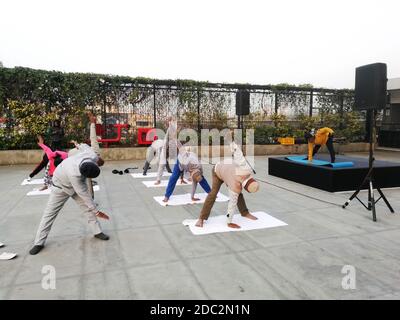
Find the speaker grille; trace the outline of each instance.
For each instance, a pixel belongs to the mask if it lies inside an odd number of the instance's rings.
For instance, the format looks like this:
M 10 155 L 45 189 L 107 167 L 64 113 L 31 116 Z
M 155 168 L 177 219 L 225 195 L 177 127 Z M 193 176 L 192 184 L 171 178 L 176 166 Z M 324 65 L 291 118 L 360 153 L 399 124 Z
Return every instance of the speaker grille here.
M 236 115 L 249 115 L 250 103 L 250 95 L 249 91 L 241 89 L 236 92 Z
M 376 63 L 356 68 L 355 87 L 355 109 L 359 110 L 374 109 L 384 109 L 387 101 L 387 68 L 385 63 Z

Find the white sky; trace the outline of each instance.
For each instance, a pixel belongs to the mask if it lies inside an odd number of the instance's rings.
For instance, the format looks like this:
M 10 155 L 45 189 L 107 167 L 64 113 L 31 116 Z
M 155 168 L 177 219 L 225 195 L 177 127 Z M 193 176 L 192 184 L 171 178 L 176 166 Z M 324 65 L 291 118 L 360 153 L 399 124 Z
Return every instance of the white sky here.
M 157 0 L 125 1 L 119 0 L 99 1 L 79 0 L 26 0 L 2 0 L 0 4 L 0 59 L 6 67 L 21 66 L 51 70 L 104 73 L 165 79 L 189 79 L 216 82 L 266 84 L 289 83 L 293 84 L 310 83 L 317 87 L 342 88 L 354 88 L 354 67 L 375 62 L 388 63 L 388 78 L 400 77 L 400 0 L 337 0 L 333 1 L 315 0 L 281 0 L 277 1 L 257 0 Z

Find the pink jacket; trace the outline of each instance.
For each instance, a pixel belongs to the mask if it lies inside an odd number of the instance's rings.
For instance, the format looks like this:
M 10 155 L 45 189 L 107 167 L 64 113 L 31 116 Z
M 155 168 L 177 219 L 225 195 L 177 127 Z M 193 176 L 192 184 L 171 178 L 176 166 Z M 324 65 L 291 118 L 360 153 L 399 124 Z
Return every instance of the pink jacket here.
M 52 151 L 49 147 L 43 144 L 39 143 L 37 144 L 43 149 L 47 156 L 49 160 L 50 166 L 49 171 L 49 175 L 52 176 L 56 167 L 55 168 L 54 160 L 58 153 L 59 156 L 60 155 L 63 160 L 67 158 L 68 157 L 68 153 L 61 151 L 55 150 L 57 151 Z

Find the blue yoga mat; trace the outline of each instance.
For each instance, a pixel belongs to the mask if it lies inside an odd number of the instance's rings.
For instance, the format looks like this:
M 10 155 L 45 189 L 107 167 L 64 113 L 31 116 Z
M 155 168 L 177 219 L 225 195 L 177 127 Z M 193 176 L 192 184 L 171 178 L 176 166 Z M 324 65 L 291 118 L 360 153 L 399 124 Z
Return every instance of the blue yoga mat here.
M 333 163 L 326 161 L 321 160 L 313 159 L 311 163 L 309 162 L 308 161 L 307 156 L 302 155 L 304 156 L 290 156 L 286 157 L 286 159 L 300 163 L 309 165 L 324 166 L 330 166 L 333 168 L 344 168 L 351 167 L 355 166 L 353 162 L 341 162 Z
M 344 168 L 353 167 L 354 165 L 354 163 L 352 162 L 339 162 L 335 163 L 330 163 L 330 167 L 331 166 L 334 168 Z

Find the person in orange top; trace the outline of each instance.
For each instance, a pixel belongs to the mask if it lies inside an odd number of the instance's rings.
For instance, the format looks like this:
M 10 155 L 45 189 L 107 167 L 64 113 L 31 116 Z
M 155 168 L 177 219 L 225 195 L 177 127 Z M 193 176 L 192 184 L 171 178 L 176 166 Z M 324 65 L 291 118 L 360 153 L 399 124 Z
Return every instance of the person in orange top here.
M 326 127 L 316 130 L 315 132 L 315 128 L 310 130 L 305 133 L 305 138 L 308 142 L 308 161 L 312 161 L 313 157 L 323 145 L 326 145 L 329 151 L 331 159 L 331 163 L 335 163 L 335 154 L 333 146 L 333 135 L 334 131 L 331 128 Z

